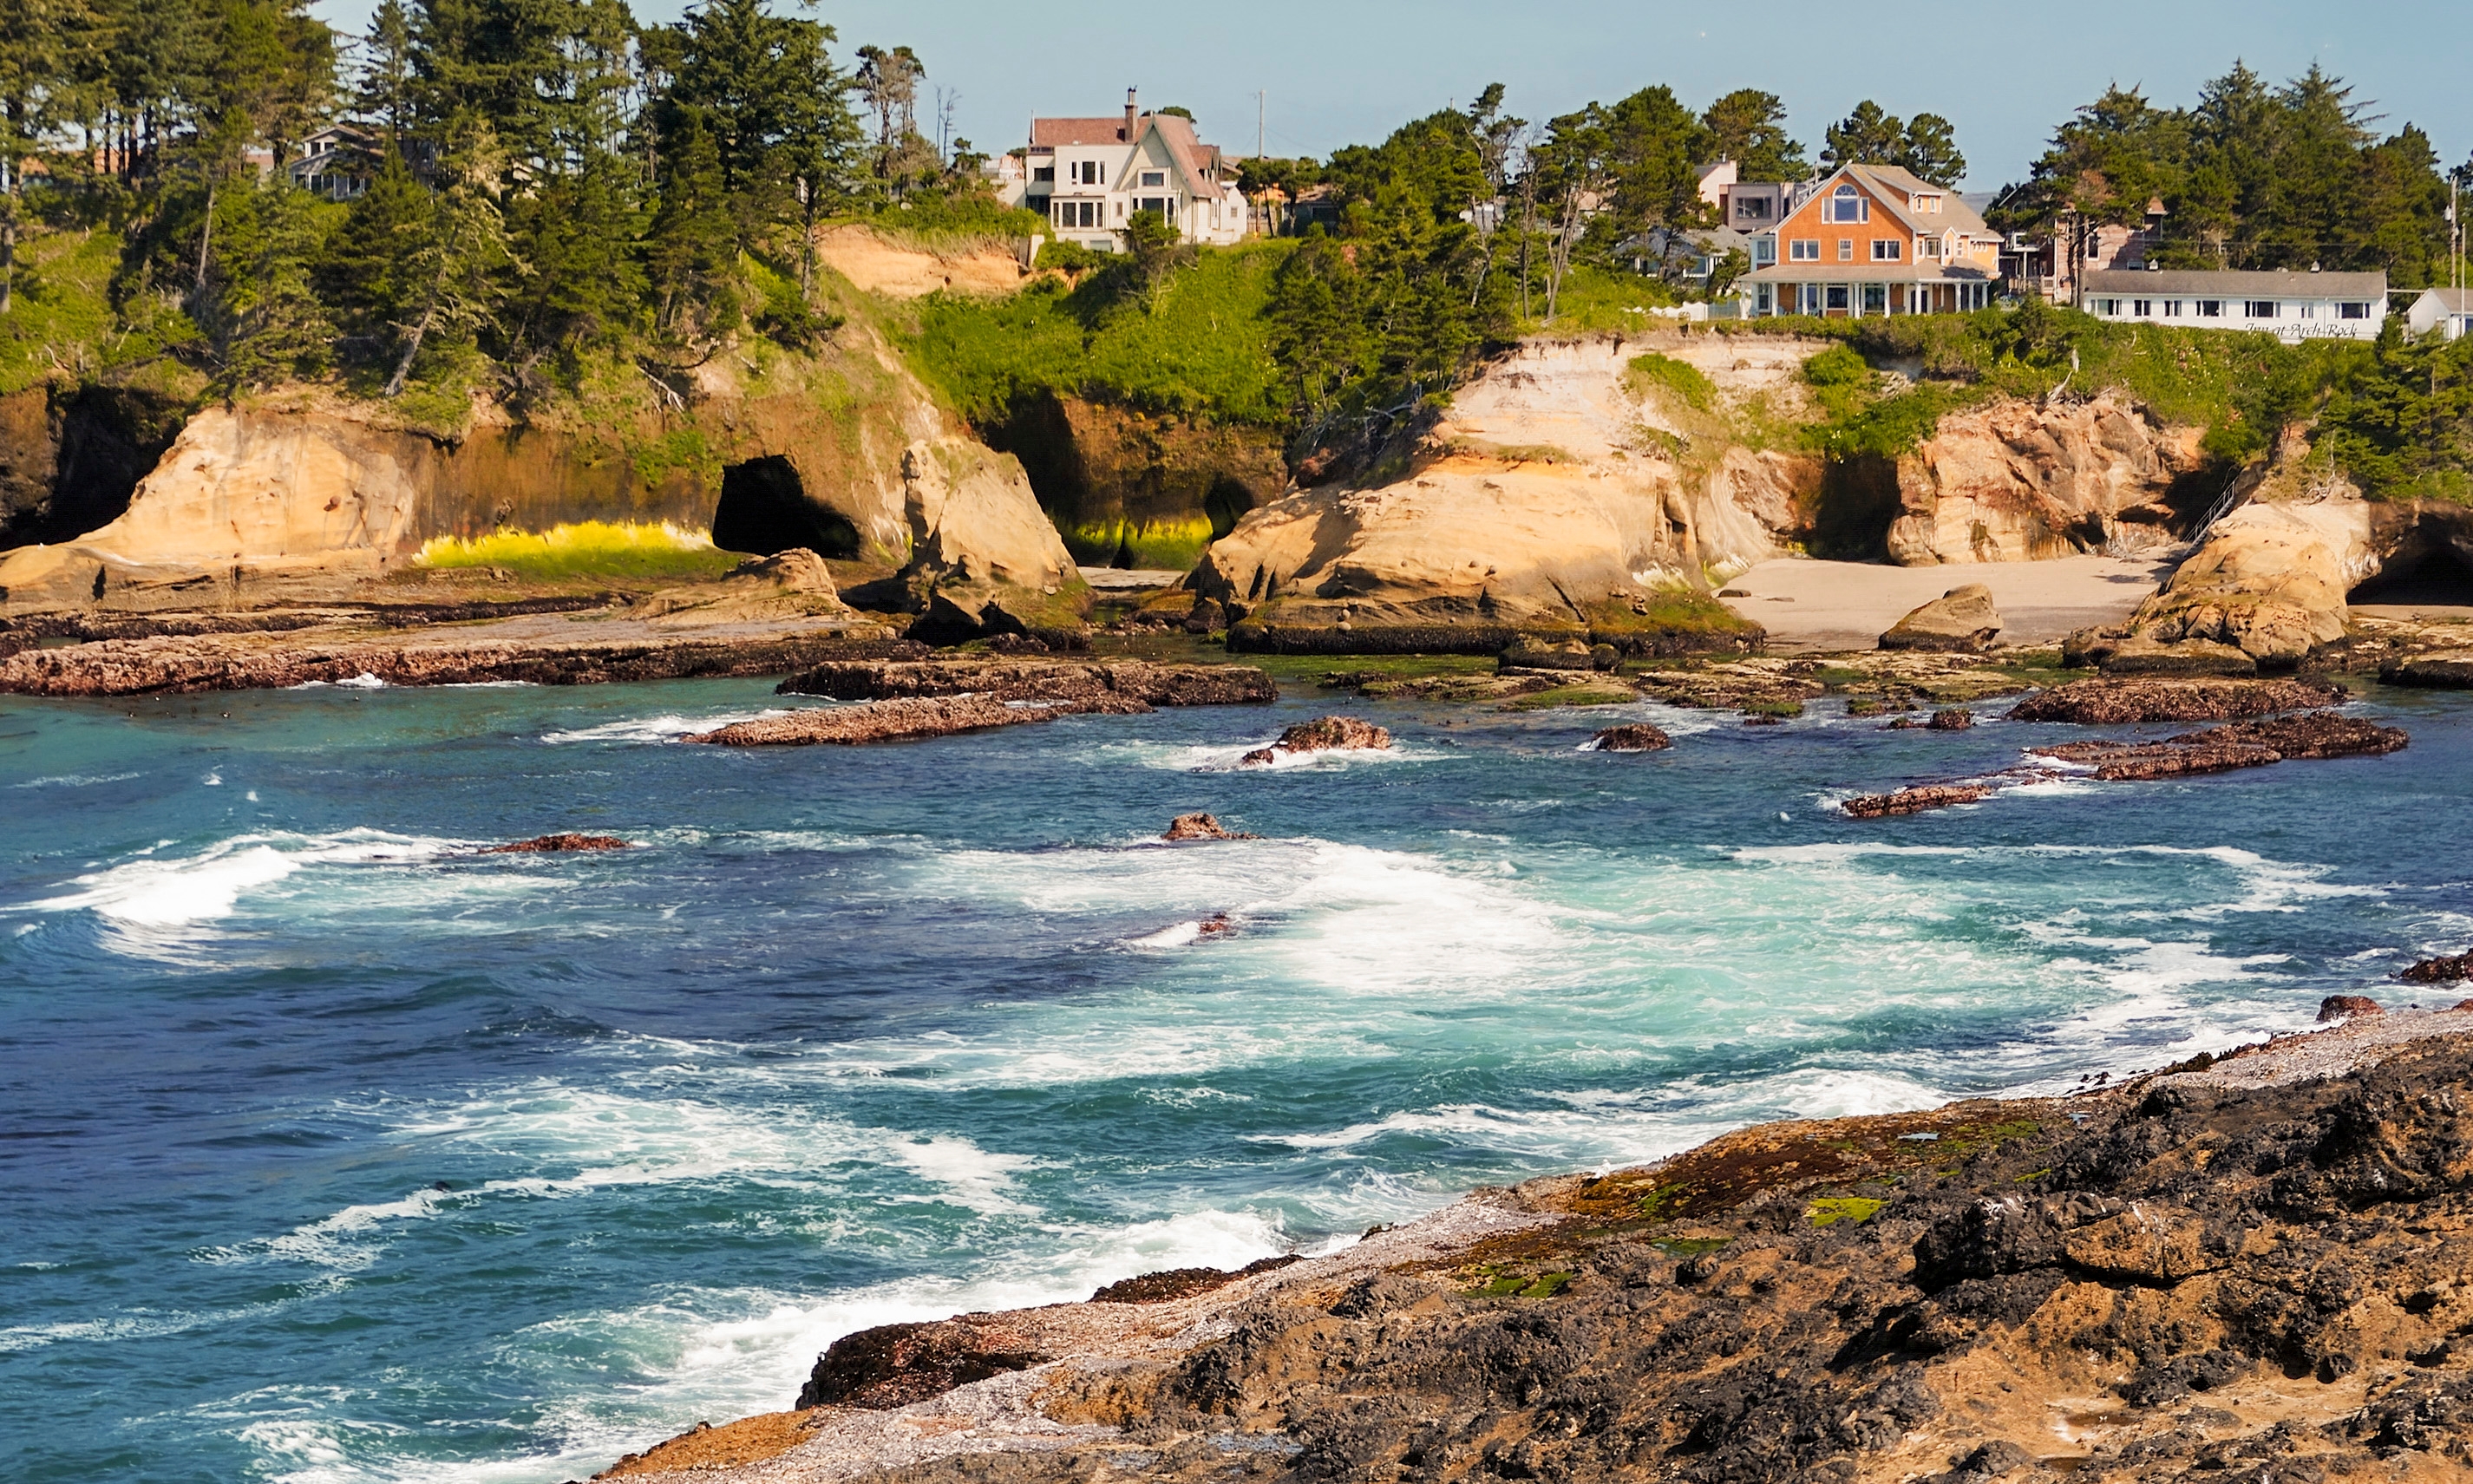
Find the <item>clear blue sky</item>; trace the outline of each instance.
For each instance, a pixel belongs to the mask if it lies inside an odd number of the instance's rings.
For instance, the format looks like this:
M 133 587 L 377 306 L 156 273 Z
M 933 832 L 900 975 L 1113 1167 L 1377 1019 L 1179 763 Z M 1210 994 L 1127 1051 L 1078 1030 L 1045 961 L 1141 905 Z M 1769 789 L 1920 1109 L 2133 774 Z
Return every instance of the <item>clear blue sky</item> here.
M 2389 131 L 2410 120 L 2427 130 L 2449 166 L 2473 152 L 2473 13 L 2461 0 L 2152 0 L 2144 6 L 1869 7 L 1790 0 L 1741 5 L 1599 0 L 1518 5 L 1462 0 L 1252 0 L 1243 4 L 1129 6 L 1079 0 L 826 0 L 810 12 L 837 27 L 845 59 L 858 44 L 910 44 L 928 66 L 927 84 L 956 91 L 955 132 L 991 151 L 1022 142 L 1028 115 L 1115 112 L 1133 84 L 1147 105 L 1182 104 L 1196 112 L 1206 139 L 1249 154 L 1255 142 L 1256 88 L 1267 89 L 1270 153 L 1324 155 L 1336 145 L 1377 141 L 1402 121 L 1504 82 L 1512 112 L 1534 121 L 1663 81 L 1695 108 L 1734 86 L 1759 85 L 1786 99 L 1795 134 L 1816 149 L 1823 128 L 1867 96 L 1900 116 L 1930 109 L 1953 119 L 1977 189 L 2019 179 L 2054 125 L 2114 80 L 2139 84 L 2158 103 L 2180 103 L 2239 58 L 2277 81 L 2320 62 L 2376 104 Z M 348 30 L 363 25 L 370 0 L 319 0 L 319 12 Z M 640 20 L 675 18 L 684 0 L 634 0 Z

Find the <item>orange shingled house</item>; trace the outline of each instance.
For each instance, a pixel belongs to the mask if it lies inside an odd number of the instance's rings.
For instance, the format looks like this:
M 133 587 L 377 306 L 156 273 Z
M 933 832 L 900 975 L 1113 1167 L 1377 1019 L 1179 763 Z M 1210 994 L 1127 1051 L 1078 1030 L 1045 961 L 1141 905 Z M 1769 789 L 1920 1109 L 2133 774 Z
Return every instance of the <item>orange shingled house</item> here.
M 1754 315 L 1804 314 L 1837 318 L 1957 312 L 1990 305 L 1998 284 L 1999 236 L 1952 190 L 1923 180 L 1900 167 L 1850 164 L 1824 180 L 1775 229 L 1776 257 L 1741 281 Z

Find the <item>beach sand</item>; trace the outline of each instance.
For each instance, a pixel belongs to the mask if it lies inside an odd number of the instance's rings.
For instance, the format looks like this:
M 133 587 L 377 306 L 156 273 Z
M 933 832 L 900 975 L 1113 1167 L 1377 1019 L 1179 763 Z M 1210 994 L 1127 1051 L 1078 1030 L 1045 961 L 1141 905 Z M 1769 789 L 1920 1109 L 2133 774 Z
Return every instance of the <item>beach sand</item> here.
M 1774 653 L 1868 648 L 1903 614 L 1958 586 L 1979 582 L 1990 587 L 2005 625 L 2002 643 L 2052 643 L 2077 628 L 2124 622 L 2170 576 L 2173 562 L 2089 556 L 2030 562 L 1969 563 L 1921 567 L 1796 559 L 1765 562 L 1725 586 L 1750 595 L 1724 599 L 1733 610 L 1766 627 Z

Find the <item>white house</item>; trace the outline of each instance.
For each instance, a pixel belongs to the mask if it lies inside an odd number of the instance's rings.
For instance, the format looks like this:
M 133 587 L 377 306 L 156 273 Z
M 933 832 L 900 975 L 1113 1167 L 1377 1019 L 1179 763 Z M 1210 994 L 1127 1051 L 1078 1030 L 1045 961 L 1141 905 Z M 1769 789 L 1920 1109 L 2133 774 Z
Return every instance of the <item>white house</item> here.
M 2386 274 L 2275 271 L 2190 271 L 2148 269 L 2091 272 L 2084 276 L 2080 303 L 2089 312 L 2107 321 L 2272 333 L 2287 341 L 2319 338 L 2375 339 L 2388 313 Z
M 1175 113 L 1141 113 L 1131 88 L 1121 117 L 1033 118 L 1019 203 L 1047 217 L 1058 238 L 1099 251 L 1116 251 L 1119 233 L 1134 214 L 1151 211 L 1168 218 L 1186 242 L 1229 246 L 1244 238 L 1248 223 L 1247 202 L 1233 181 L 1218 148 L 1199 142 L 1190 120 Z
M 2473 331 L 2473 289 L 2431 288 L 2424 291 L 2407 310 L 2407 330 L 2413 336 L 2425 335 L 2435 328 L 2443 329 L 2443 338 L 2452 342 Z

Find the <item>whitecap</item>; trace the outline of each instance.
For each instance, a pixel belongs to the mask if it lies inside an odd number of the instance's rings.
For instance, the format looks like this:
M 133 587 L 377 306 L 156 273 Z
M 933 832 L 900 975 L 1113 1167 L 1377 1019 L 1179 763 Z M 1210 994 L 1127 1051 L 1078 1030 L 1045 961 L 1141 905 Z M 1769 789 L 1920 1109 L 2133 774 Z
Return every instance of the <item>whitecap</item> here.
M 74 878 L 76 892 L 33 902 L 29 910 L 43 912 L 90 911 L 116 923 L 138 928 L 175 927 L 230 915 L 244 895 L 278 883 L 308 866 L 429 859 L 462 845 L 458 842 L 356 829 L 320 836 L 254 832 L 219 843 L 191 857 L 159 857 L 147 850 L 118 865 Z
M 649 717 L 633 718 L 588 727 L 545 732 L 540 739 L 543 744 L 558 745 L 583 743 L 670 743 L 687 735 L 710 731 L 740 723 L 789 714 L 789 708 L 779 707 L 693 718 L 669 713 Z
M 370 672 L 363 672 L 357 676 L 333 682 L 311 681 L 286 687 L 297 692 L 326 689 L 372 690 L 388 688 L 389 682 Z

